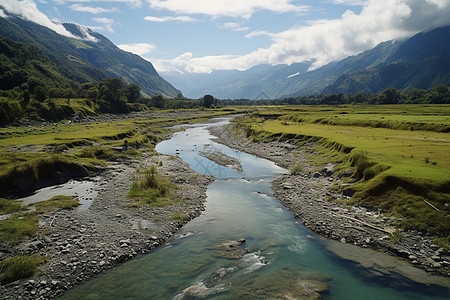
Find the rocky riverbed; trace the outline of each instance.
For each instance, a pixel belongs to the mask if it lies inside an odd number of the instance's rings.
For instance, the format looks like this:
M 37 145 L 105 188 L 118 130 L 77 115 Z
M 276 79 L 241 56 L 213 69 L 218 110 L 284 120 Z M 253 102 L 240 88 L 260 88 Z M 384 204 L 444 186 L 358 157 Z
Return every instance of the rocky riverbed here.
M 333 165 L 326 165 L 318 169 L 310 164 L 305 156 L 305 151 L 311 151 L 309 146 L 299 148 L 292 144 L 285 142 L 254 143 L 248 140 L 244 134 L 232 130 L 232 124 L 221 127 L 214 127 L 210 128 L 211 133 L 217 137 L 217 141 L 233 148 L 271 160 L 281 166 L 289 169 L 296 165 L 301 167 L 293 173 L 282 176 L 271 184 L 276 197 L 309 229 L 323 236 L 346 243 L 354 244 L 359 246 L 383 251 L 406 260 L 416 266 L 431 272 L 450 277 L 450 253 L 434 244 L 431 238 L 416 231 L 405 231 L 398 229 L 395 225 L 395 220 L 376 210 L 372 210 L 344 202 L 349 198 L 337 189 L 329 189 L 332 185 L 340 187 L 341 178 L 334 176 Z
M 164 155 L 148 156 L 142 163 L 133 160 L 111 163 L 97 178 L 95 184 L 98 189 L 98 195 L 88 209 L 57 210 L 39 216 L 40 235 L 29 239 L 16 246 L 2 246 L 2 258 L 17 254 L 40 255 L 46 257 L 47 261 L 32 278 L 17 281 L 7 285 L 0 286 L 1 299 L 49 299 L 105 270 L 140 254 L 145 253 L 163 243 L 186 222 L 201 214 L 204 209 L 204 202 L 206 198 L 206 188 L 213 179 L 209 176 L 202 176 L 190 169 L 188 165 L 179 159 Z M 157 164 L 159 173 L 170 177 L 179 188 L 174 191 L 182 201 L 174 201 L 174 204 L 162 207 L 130 207 L 127 195 L 136 166 Z M 179 216 L 184 217 L 181 222 Z

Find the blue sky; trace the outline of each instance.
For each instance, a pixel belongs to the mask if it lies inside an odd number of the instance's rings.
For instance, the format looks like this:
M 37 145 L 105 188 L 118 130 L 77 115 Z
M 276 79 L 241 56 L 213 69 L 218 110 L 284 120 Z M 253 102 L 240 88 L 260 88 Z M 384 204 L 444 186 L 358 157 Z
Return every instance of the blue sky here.
M 5 10 L 17 14 L 67 35 L 58 23 L 68 22 L 86 26 L 104 35 L 122 49 L 138 54 L 151 61 L 159 72 L 209 73 L 214 70 L 229 69 L 243 70 L 259 64 L 290 64 L 295 62 L 312 61 L 311 70 L 371 48 L 383 41 L 408 37 L 418 32 L 450 24 L 450 0 L 243 0 L 0 0 L 0 5 Z M 5 16 L 4 12 L 0 8 L 0 16 Z

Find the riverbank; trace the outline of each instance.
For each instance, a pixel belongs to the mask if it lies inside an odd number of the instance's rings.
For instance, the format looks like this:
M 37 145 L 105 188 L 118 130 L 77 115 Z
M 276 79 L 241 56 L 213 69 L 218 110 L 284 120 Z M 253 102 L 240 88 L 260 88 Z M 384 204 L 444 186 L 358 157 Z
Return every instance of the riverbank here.
M 0 254 L 1 260 L 14 255 L 36 255 L 45 257 L 46 262 L 33 277 L 16 281 L 6 285 L 0 285 L 0 293 L 3 299 L 50 299 L 102 272 L 165 243 L 183 224 L 200 215 L 204 208 L 207 187 L 214 179 L 210 176 L 203 176 L 194 171 L 179 158 L 165 155 L 157 155 L 145 154 L 142 160 L 122 159 L 111 162 L 93 179 L 95 187 L 99 192 L 88 209 L 57 210 L 39 215 L 39 235 L 27 238 L 18 245 L 3 244 Z M 178 186 L 174 191 L 176 200 L 171 206 L 132 207 L 127 196 L 136 167 L 152 165 L 157 166 L 158 173 L 169 177 L 172 182 Z
M 396 220 L 385 215 L 379 211 L 371 210 L 367 208 L 349 204 L 344 201 L 349 198 L 337 189 L 329 189 L 333 184 L 339 186 L 341 179 L 334 176 L 333 165 L 326 165 L 318 171 L 305 157 L 305 153 L 312 150 L 311 144 L 300 148 L 286 142 L 268 142 L 255 143 L 246 138 L 244 134 L 233 130 L 233 123 L 224 127 L 216 127 L 210 128 L 211 133 L 217 137 L 217 141 L 233 148 L 271 160 L 283 167 L 295 171 L 279 178 L 271 184 L 277 199 L 292 212 L 295 217 L 300 219 L 307 228 L 321 235 L 335 240 L 381 251 L 404 259 L 416 266 L 431 272 L 450 277 L 450 253 L 434 244 L 429 236 L 424 235 L 417 231 L 404 231 L 396 227 Z

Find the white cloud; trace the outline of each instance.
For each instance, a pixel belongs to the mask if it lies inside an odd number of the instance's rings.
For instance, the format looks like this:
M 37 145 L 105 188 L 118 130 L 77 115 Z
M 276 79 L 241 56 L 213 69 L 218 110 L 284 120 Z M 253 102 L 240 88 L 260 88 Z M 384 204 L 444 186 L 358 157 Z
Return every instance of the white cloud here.
M 220 28 L 225 29 L 231 29 L 233 31 L 239 32 L 244 31 L 248 31 L 249 29 L 249 27 L 241 27 L 239 23 L 229 22 L 219 26 Z
M 151 8 L 158 9 L 164 9 L 181 14 L 201 14 L 213 16 L 225 16 L 249 18 L 258 10 L 267 10 L 279 13 L 294 12 L 303 12 L 307 10 L 307 6 L 301 6 L 292 4 L 293 0 L 212 0 L 194 0 L 190 1 L 182 0 L 147 0 L 149 3 Z
M 5 18 L 7 18 L 7 16 L 4 11 L 0 8 L 0 17 Z
M 366 0 L 331 0 L 330 2 L 334 4 L 352 5 L 363 5 L 368 1 Z
M 259 30 L 261 31 L 255 31 L 251 32 L 244 36 L 247 38 L 253 38 L 253 37 L 265 35 L 271 37 L 275 36 L 276 35 L 267 31 L 263 31 Z
M 56 4 L 60 4 L 60 5 L 64 4 L 73 3 L 85 3 L 96 2 L 100 2 L 113 3 L 111 2 L 118 3 L 124 3 L 129 5 L 130 7 L 135 8 L 141 7 L 143 2 L 142 0 L 53 0 Z
M 47 27 L 52 30 L 62 35 L 75 38 L 75 36 L 68 31 L 60 24 L 55 23 L 50 20 L 47 16 L 38 10 L 36 3 L 32 0 L 24 0 L 20 1 L 18 0 L 3 0 L 0 4 L 9 13 L 17 15 L 24 19 L 41 25 Z
M 81 4 L 77 3 L 69 6 L 71 10 L 82 12 L 86 12 L 94 14 L 104 13 L 117 12 L 118 10 L 117 8 L 113 7 L 113 8 L 93 7 L 88 6 L 84 6 Z
M 189 16 L 171 16 L 159 17 L 151 16 L 147 16 L 143 18 L 147 21 L 156 22 L 169 22 L 173 21 L 178 22 L 197 22 L 197 20 L 196 19 Z
M 133 53 L 141 56 L 145 54 L 149 53 L 156 48 L 154 44 L 146 43 L 134 43 L 130 44 L 122 44 L 118 45 L 119 48 L 125 51 Z
M 112 27 L 115 22 L 114 20 L 109 18 L 103 17 L 101 18 L 92 18 L 92 20 L 98 23 L 103 24 L 103 27 L 100 27 L 104 30 L 106 30 L 112 33 L 114 33 L 114 31 L 113 27 Z
M 260 35 L 267 35 L 271 37 L 273 44 L 269 47 L 260 49 L 242 56 L 212 56 L 196 58 L 192 53 L 186 53 L 172 60 L 170 67 L 166 62 L 164 68 L 168 69 L 191 72 L 204 72 L 208 73 L 215 69 L 246 69 L 258 64 L 291 64 L 295 62 L 313 61 L 311 70 L 318 68 L 332 61 L 337 61 L 371 48 L 384 41 L 409 37 L 419 32 L 446 25 L 450 25 L 450 1 L 446 0 L 367 0 L 359 14 L 348 9 L 339 19 L 311 21 L 307 26 L 297 26 L 285 31 L 271 34 L 263 31 L 256 31 L 245 35 L 249 38 Z

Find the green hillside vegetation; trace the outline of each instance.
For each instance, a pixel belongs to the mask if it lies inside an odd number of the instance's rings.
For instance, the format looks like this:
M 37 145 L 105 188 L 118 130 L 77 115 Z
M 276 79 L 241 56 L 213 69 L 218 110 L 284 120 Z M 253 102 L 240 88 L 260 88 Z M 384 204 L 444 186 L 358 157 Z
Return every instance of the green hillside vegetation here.
M 101 80 L 94 80 L 94 77 L 89 77 L 92 81 L 84 82 L 77 81 L 66 75 L 67 71 L 65 67 L 54 63 L 38 46 L 21 43 L 0 36 L 0 125 L 6 125 L 25 118 L 33 120 L 54 122 L 70 119 L 77 115 L 86 116 L 107 113 L 123 113 L 148 110 L 149 108 L 162 109 L 173 108 L 177 109 L 186 108 L 204 107 L 208 108 L 220 106 L 220 102 L 211 95 L 206 95 L 202 98 L 197 100 L 185 100 L 180 92 L 174 99 L 168 99 L 162 95 L 155 95 L 151 97 L 145 97 L 140 86 L 134 83 L 127 84 L 120 78 L 108 78 Z M 90 48 L 83 41 L 73 40 L 81 48 Z M 75 56 L 69 56 L 70 61 L 79 61 Z
M 417 105 L 401 106 L 383 106 L 307 106 L 277 107 L 261 111 L 239 121 L 239 126 L 244 129 L 249 137 L 256 141 L 264 141 L 278 139 L 289 140 L 301 146 L 313 142 L 316 146 L 315 150 L 309 154 L 312 161 L 319 166 L 332 161 L 337 164 L 337 175 L 342 175 L 346 169 L 353 169 L 353 176 L 348 181 L 352 183 L 351 188 L 355 193 L 349 202 L 359 202 L 364 205 L 381 209 L 398 217 L 404 227 L 418 229 L 425 232 L 444 237 L 450 235 L 450 159 L 447 152 L 450 147 L 449 133 L 450 119 L 450 105 Z
M 41 25 L 15 17 L 10 16 L 6 18 L 0 18 L 0 36 L 6 37 L 18 42 L 38 47 L 58 68 L 59 73 L 79 85 L 88 82 L 98 82 L 108 77 L 119 78 L 127 85 L 134 83 L 141 86 L 146 95 L 151 96 L 160 94 L 174 98 L 180 92 L 158 75 L 151 63 L 134 54 L 123 51 L 102 35 L 86 28 L 91 40 L 86 39 L 85 33 L 81 32 L 79 26 L 74 24 L 62 24 L 79 39 L 65 37 Z

